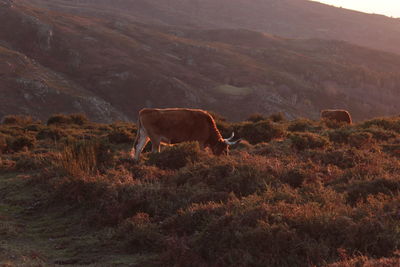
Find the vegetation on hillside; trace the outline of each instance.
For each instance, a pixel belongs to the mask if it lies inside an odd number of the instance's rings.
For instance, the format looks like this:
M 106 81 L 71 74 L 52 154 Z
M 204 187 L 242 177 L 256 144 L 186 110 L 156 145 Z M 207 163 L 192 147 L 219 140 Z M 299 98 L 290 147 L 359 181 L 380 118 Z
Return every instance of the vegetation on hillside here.
M 135 266 L 283 266 L 376 266 L 400 264 L 400 160 L 400 117 L 374 119 L 349 126 L 333 122 L 320 122 L 303 119 L 288 121 L 280 114 L 265 116 L 258 114 L 251 115 L 248 121 L 231 123 L 218 116 L 217 124 L 225 137 L 233 130 L 245 140 L 231 150 L 230 155 L 217 157 L 206 151 L 201 151 L 197 143 L 186 143 L 164 148 L 160 154 L 145 152 L 140 163 L 130 161 L 129 154 L 137 128 L 131 123 L 96 124 L 89 121 L 81 114 L 71 115 L 53 115 L 45 124 L 28 117 L 10 116 L 4 118 L 0 127 L 0 262 L 8 266 L 28 266 L 48 264 L 92 264 L 96 266 L 116 266 L 129 264 Z

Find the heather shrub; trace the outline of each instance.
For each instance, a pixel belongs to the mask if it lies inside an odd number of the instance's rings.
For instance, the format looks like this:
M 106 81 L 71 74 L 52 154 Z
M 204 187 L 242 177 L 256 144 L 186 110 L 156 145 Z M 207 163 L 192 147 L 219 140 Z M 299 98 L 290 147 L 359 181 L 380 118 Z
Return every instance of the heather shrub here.
M 315 155 L 317 159 L 321 161 L 324 164 L 332 164 L 337 166 L 343 169 L 351 168 L 355 166 L 362 160 L 362 156 L 357 150 L 351 149 L 339 149 L 335 150 L 331 150 L 320 153 Z
M 38 170 L 50 166 L 53 159 L 47 155 L 43 154 L 37 154 L 29 152 L 25 153 L 21 153 L 16 160 L 15 170 L 21 170 L 25 171 L 30 170 Z
M 66 143 L 63 148 L 60 154 L 59 164 L 62 169 L 68 174 L 74 176 L 87 175 L 91 175 L 95 174 L 99 171 L 112 167 L 114 165 L 113 156 L 108 144 L 100 140 L 92 140 L 88 141 L 84 140 L 77 141 L 72 141 L 72 143 Z
M 255 113 L 250 115 L 248 116 L 250 117 L 247 117 L 246 121 L 255 122 L 257 122 L 262 121 L 268 119 L 265 116 L 259 113 Z
M 367 132 L 353 132 L 355 133 L 351 133 L 348 137 L 348 142 L 350 145 L 351 146 L 358 148 L 360 148 L 372 142 L 372 134 Z
M 400 119 L 392 118 L 377 118 L 375 119 L 366 121 L 361 124 L 360 125 L 361 128 L 369 128 L 375 126 L 386 130 L 390 130 L 400 133 Z
M 179 186 L 186 185 L 192 187 L 207 185 L 211 189 L 216 192 L 232 192 L 239 196 L 245 196 L 260 191 L 264 190 L 267 185 L 271 184 L 275 185 L 280 184 L 279 180 L 275 178 L 278 170 L 269 166 L 274 165 L 279 165 L 275 168 L 280 168 L 280 165 L 272 159 L 268 159 L 258 156 L 252 156 L 245 153 L 238 153 L 233 157 L 225 157 L 211 158 L 205 161 L 196 162 L 189 168 L 185 168 L 178 172 L 173 178 L 174 182 Z
M 350 183 L 347 189 L 348 196 L 348 200 L 351 204 L 355 204 L 357 201 L 361 200 L 365 201 L 368 196 L 372 195 L 383 194 L 388 195 L 399 194 L 400 190 L 400 180 L 380 178 L 366 181 L 357 181 Z
M 332 142 L 340 144 L 347 143 L 348 143 L 349 136 L 354 132 L 354 130 L 348 127 L 344 127 L 340 128 L 328 131 L 329 140 Z
M 139 212 L 133 216 L 126 219 L 120 223 L 117 229 L 115 236 L 118 239 L 122 240 L 125 244 L 127 250 L 136 253 L 139 251 L 147 252 L 149 251 L 159 251 L 164 248 L 165 244 L 165 237 L 162 235 L 158 225 L 151 222 L 149 214 L 143 212 Z
M 70 114 L 69 117 L 71 121 L 71 123 L 78 125 L 83 125 L 88 123 L 89 121 L 85 114 L 77 113 L 75 114 Z
M 293 147 L 294 147 L 299 150 L 310 149 L 321 148 L 326 147 L 329 143 L 329 141 L 324 137 L 317 134 L 306 132 L 302 133 L 293 133 L 289 135 L 289 139 L 291 140 Z
M 109 142 L 116 144 L 131 143 L 133 143 L 135 138 L 133 133 L 124 128 L 115 128 L 117 129 L 113 129 L 108 135 L 108 138 Z
M 285 115 L 281 112 L 277 112 L 279 113 L 274 113 L 269 116 L 269 119 L 274 122 L 282 122 L 286 120 Z
M 36 140 L 35 138 L 25 134 L 23 134 L 11 139 L 10 141 L 11 143 L 9 146 L 11 150 L 16 151 L 14 152 L 20 151 L 24 149 L 31 149 L 35 146 L 36 142 Z
M 3 117 L 2 124 L 10 125 L 11 124 L 17 124 L 21 125 L 31 123 L 33 122 L 33 118 L 29 116 L 19 115 L 8 115 Z
M 383 151 L 391 155 L 396 157 L 400 157 L 400 144 L 389 144 L 381 146 L 383 147 Z
M 244 123 L 239 126 L 239 133 L 240 137 L 246 139 L 250 144 L 254 144 L 262 142 L 268 142 L 275 138 L 279 138 L 284 136 L 285 132 L 281 126 L 274 123 L 268 120 L 264 120 L 254 123 L 249 123 L 251 122 Z
M 312 132 L 317 130 L 321 128 L 322 127 L 317 126 L 316 122 L 314 122 L 308 119 L 300 118 L 302 119 L 297 119 L 290 122 L 288 126 L 287 130 L 293 132 L 303 132 L 308 131 Z
M 63 114 L 54 114 L 56 115 L 52 115 L 47 121 L 47 125 L 60 124 L 71 124 L 72 122 L 71 117 L 67 115 Z
M 46 127 L 43 124 L 39 123 L 35 123 L 33 124 L 29 124 L 23 129 L 25 130 L 33 132 L 38 132 L 44 129 Z
M 301 168 L 294 168 L 286 171 L 283 175 L 281 179 L 284 182 L 295 188 L 300 187 L 306 179 L 307 178 L 307 174 L 305 170 Z
M 0 134 L 0 153 L 3 153 L 7 151 L 7 149 L 8 145 L 6 136 L 2 134 Z
M 364 131 L 372 134 L 373 138 L 379 141 L 387 141 L 391 139 L 396 137 L 397 135 L 396 133 L 390 130 L 387 130 L 379 128 L 374 126 L 374 127 L 365 128 Z
M 48 127 L 41 130 L 37 133 L 36 138 L 39 140 L 49 139 L 52 140 L 57 141 L 66 136 L 67 136 L 66 132 L 64 130 L 57 127 Z
M 200 157 L 201 151 L 198 142 L 186 142 L 175 145 L 166 147 L 159 154 L 158 152 L 149 154 L 149 158 L 147 162 L 148 164 L 157 166 L 162 169 L 177 169 L 181 168 L 185 166 L 189 163 L 197 161 Z

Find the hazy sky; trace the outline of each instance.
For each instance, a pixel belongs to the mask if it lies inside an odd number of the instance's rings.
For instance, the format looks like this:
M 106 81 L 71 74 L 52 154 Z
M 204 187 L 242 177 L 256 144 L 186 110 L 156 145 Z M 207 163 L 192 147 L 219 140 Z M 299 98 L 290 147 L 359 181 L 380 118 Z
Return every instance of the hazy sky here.
M 312 0 L 328 4 L 338 6 L 349 9 L 357 10 L 368 13 L 383 14 L 387 16 L 398 17 L 400 18 L 400 0 Z

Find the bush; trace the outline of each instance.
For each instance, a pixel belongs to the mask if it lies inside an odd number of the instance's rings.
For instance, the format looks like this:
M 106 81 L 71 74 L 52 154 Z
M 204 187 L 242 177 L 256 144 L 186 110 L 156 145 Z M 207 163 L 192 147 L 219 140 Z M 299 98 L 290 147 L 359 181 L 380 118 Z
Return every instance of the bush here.
M 274 113 L 269 116 L 269 119 L 273 121 L 274 122 L 281 122 L 286 120 L 285 115 L 281 112 L 277 113 Z
M 385 129 L 386 130 L 390 130 L 400 133 L 400 119 L 396 118 L 378 118 L 376 119 L 375 119 L 363 122 L 360 126 L 362 128 L 370 128 L 374 126 Z
M 21 135 L 14 138 L 12 138 L 11 141 L 10 149 L 16 152 L 25 149 L 31 149 L 35 146 L 36 140 L 35 138 L 28 135 Z
M 259 113 L 255 113 L 250 115 L 249 116 L 246 120 L 247 121 L 253 122 L 257 122 L 262 121 L 268 119 L 265 116 Z
M 255 144 L 263 142 L 268 142 L 275 138 L 279 138 L 284 136 L 285 132 L 281 126 L 274 123 L 268 120 L 264 120 L 254 123 L 249 123 L 251 122 L 244 123 L 239 126 L 239 133 L 240 137 L 245 139 L 251 144 Z
M 198 142 L 185 142 L 172 146 L 166 147 L 163 151 L 154 153 L 150 153 L 148 162 L 147 163 L 151 165 L 154 165 L 162 169 L 178 169 L 183 167 L 187 165 L 188 163 L 193 162 L 198 160 L 200 156 L 200 148 Z
M 31 116 L 17 115 L 8 115 L 4 117 L 2 121 L 3 124 L 21 124 L 19 125 L 31 123 L 33 122 L 33 118 Z
M 316 123 L 308 119 L 300 118 L 302 119 L 297 119 L 293 121 L 290 122 L 288 127 L 287 130 L 292 132 L 296 132 L 315 131 L 318 127 L 314 124 Z
M 89 121 L 85 114 L 77 113 L 75 114 L 73 114 L 69 115 L 70 119 L 71 119 L 71 123 L 78 125 L 83 125 L 88 123 Z
M 7 151 L 8 146 L 7 139 L 5 135 L 0 134 L 0 153 L 3 153 Z
M 292 146 L 299 150 L 310 149 L 321 148 L 326 147 L 329 143 L 329 142 L 326 138 L 316 134 L 312 133 L 304 132 L 306 133 L 298 133 L 290 134 L 289 137 L 292 143 Z
M 67 174 L 74 176 L 79 176 L 92 175 L 104 170 L 107 168 L 113 167 L 113 155 L 110 149 L 108 144 L 100 140 L 91 140 L 89 141 L 82 140 L 78 141 L 72 141 L 72 143 L 66 143 L 63 148 L 60 154 L 59 164 Z
M 389 130 L 385 130 L 377 127 L 372 127 L 364 129 L 364 131 L 372 134 L 373 138 L 379 141 L 387 141 L 396 137 L 398 135 L 394 132 Z
M 376 179 L 369 181 L 357 181 L 351 184 L 350 185 L 347 190 L 348 194 L 348 200 L 351 204 L 355 204 L 357 201 L 361 200 L 365 201 L 368 196 L 372 195 L 383 194 L 390 195 L 398 193 L 400 190 L 400 181 L 388 179 L 378 178 L 380 179 Z
M 134 141 L 134 134 L 123 128 L 117 128 L 108 134 L 108 138 L 109 142 L 116 144 L 131 143 L 135 142 Z
M 67 135 L 64 130 L 61 129 L 56 127 L 48 127 L 50 128 L 45 128 L 41 130 L 37 133 L 36 138 L 39 140 L 50 139 L 55 141 L 59 141 L 59 140 Z
M 346 127 L 328 131 L 328 135 L 331 142 L 337 143 L 339 144 L 348 143 L 349 136 L 353 133 L 353 129 Z
M 317 155 L 317 158 L 324 164 L 329 165 L 327 164 L 332 164 L 337 166 L 343 169 L 351 168 L 355 166 L 360 162 L 363 157 L 357 150 L 351 149 L 348 150 L 344 149 L 337 149 L 339 150 L 334 150 L 323 152 Z
M 306 178 L 306 173 L 303 169 L 299 168 L 296 168 L 288 170 L 283 176 L 282 179 L 283 183 L 284 182 L 295 188 L 300 187 L 303 183 L 307 177 Z
M 71 124 L 72 120 L 71 119 L 68 115 L 62 114 L 55 114 L 57 115 L 53 115 L 48 119 L 47 124 L 47 125 L 60 124 Z
M 350 145 L 357 148 L 360 148 L 372 142 L 372 134 L 367 132 L 356 132 L 349 135 L 348 140 Z

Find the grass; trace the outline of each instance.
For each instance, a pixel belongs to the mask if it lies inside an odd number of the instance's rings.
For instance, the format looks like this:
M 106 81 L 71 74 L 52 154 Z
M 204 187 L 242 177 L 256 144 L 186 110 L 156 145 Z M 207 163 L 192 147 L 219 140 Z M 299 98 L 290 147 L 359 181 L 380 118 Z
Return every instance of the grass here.
M 136 131 L 135 125 L 120 122 L 109 125 L 92 123 L 78 116 L 78 123 L 55 123 L 50 125 L 26 120 L 12 120 L 0 126 L 0 134 L 4 141 L 0 156 L 0 263 L 5 266 L 82 265 L 99 266 L 237 266 L 238 261 L 244 266 L 361 266 L 380 266 L 385 263 L 396 264 L 399 260 L 400 164 L 396 150 L 400 134 L 397 130 L 400 118 L 382 118 L 351 125 L 337 125 L 333 128 L 324 122 L 311 121 L 303 119 L 291 121 L 257 113 L 251 121 L 232 123 L 218 119 L 218 123 L 227 132 L 233 130 L 244 139 L 243 144 L 232 148 L 229 156 L 216 157 L 209 152 L 200 151 L 197 143 L 187 143 L 165 148 L 158 154 L 145 151 L 140 163 L 133 163 L 128 156 Z M 34 141 L 15 148 L 14 142 L 22 138 Z

